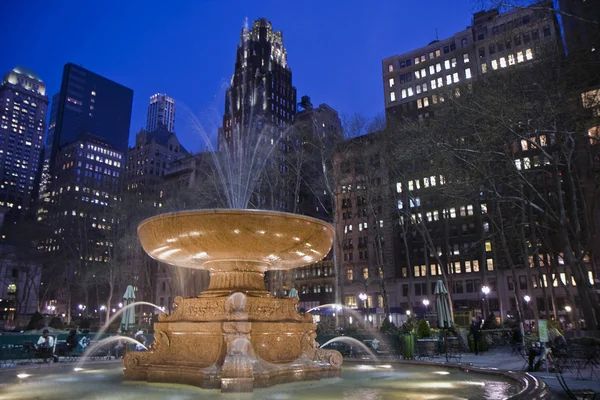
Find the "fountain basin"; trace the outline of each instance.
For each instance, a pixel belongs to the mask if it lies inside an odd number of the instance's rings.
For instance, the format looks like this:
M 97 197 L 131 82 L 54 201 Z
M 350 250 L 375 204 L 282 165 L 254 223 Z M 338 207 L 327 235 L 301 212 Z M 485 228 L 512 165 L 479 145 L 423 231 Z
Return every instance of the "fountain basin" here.
M 243 395 L 244 399 L 274 400 L 283 398 L 293 400 L 323 399 L 392 398 L 400 400 L 449 399 L 494 399 L 533 400 L 550 398 L 548 387 L 536 378 L 522 372 L 482 371 L 464 366 L 427 364 L 375 362 L 371 364 L 362 363 L 345 365 L 340 378 L 324 379 L 318 382 L 290 382 L 276 387 L 255 389 L 254 393 Z M 81 371 L 73 372 L 73 364 L 23 370 L 8 370 L 0 374 L 1 399 L 10 400 L 32 400 L 36 399 L 57 400 L 72 398 L 119 398 L 151 400 L 156 399 L 223 399 L 218 391 L 201 389 L 191 386 L 123 382 L 121 364 L 114 362 L 97 362 L 84 365 Z M 29 377 L 19 379 L 16 375 L 25 371 Z
M 329 252 L 334 240 L 334 231 L 331 225 L 320 220 L 300 215 L 279 212 L 256 210 L 213 209 L 186 211 L 164 214 L 144 220 L 138 227 L 138 236 L 145 251 L 156 260 L 176 266 L 203 269 L 211 271 L 230 270 L 253 270 L 261 272 L 274 269 L 291 269 L 319 261 Z

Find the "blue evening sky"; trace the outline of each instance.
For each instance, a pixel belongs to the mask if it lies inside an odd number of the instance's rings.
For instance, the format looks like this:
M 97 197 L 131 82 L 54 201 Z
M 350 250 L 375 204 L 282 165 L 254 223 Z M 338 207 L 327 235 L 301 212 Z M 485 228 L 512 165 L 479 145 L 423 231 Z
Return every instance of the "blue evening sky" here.
M 196 152 L 204 148 L 203 140 L 191 123 L 190 112 L 194 114 L 211 137 L 215 136 L 223 108 L 224 90 L 232 75 L 240 31 L 246 18 L 251 22 L 258 17 L 268 17 L 276 30 L 282 30 L 298 98 L 307 93 L 314 104 L 327 103 L 341 114 L 361 113 L 371 117 L 383 113 L 381 60 L 390 55 L 402 53 L 427 44 L 436 37 L 436 29 L 441 39 L 467 27 L 479 1 L 469 0 L 378 0 L 374 1 L 358 0 L 251 1 L 233 0 L 126 0 L 83 1 L 79 0 L 45 0 L 17 1 L 0 1 L 0 22 L 3 50 L 0 59 L 0 76 L 19 64 L 32 69 L 45 81 L 49 98 L 59 90 L 63 64 L 73 62 L 134 90 L 130 143 L 139 129 L 145 126 L 148 99 L 153 93 L 164 92 L 177 100 L 176 130 L 185 147 Z

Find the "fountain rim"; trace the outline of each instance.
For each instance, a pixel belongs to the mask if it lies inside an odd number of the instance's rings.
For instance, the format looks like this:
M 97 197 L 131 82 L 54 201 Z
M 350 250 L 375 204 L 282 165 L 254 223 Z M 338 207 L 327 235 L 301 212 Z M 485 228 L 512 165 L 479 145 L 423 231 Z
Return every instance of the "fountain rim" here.
M 278 211 L 255 209 L 222 208 L 212 208 L 210 209 L 194 209 L 170 212 L 164 213 L 147 218 L 143 220 L 138 224 L 137 228 L 138 234 L 142 227 L 148 223 L 158 220 L 189 215 L 202 215 L 206 214 L 211 215 L 215 214 L 222 215 L 235 214 L 239 215 L 254 214 L 266 215 L 275 217 L 300 219 L 309 222 L 320 225 L 329 229 L 331 233 L 335 236 L 335 229 L 332 224 L 329 223 L 320 219 L 299 214 Z

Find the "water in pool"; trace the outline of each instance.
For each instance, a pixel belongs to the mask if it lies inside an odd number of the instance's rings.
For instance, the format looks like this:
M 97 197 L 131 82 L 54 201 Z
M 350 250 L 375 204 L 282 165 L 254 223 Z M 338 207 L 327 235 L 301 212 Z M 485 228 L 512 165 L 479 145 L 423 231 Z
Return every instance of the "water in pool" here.
M 122 363 L 104 363 L 84 366 L 82 370 L 73 371 L 73 367 L 52 367 L 4 371 L 0 372 L 0 400 L 16 399 L 23 400 L 109 399 L 116 400 L 142 399 L 147 400 L 159 399 L 182 400 L 193 399 L 288 400 L 308 400 L 333 399 L 356 400 L 451 399 L 504 399 L 517 393 L 518 389 L 513 382 L 499 377 L 465 372 L 455 369 L 406 365 L 346 365 L 343 370 L 343 377 L 304 382 L 289 383 L 263 389 L 257 389 L 252 393 L 221 394 L 219 390 L 206 390 L 181 385 L 122 382 Z

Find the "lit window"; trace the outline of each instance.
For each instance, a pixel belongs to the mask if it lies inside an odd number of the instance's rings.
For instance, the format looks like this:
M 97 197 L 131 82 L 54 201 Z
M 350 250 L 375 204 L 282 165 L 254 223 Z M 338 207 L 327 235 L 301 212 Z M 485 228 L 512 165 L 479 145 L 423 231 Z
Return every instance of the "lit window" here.
M 424 78 L 427 76 L 426 69 L 424 68 L 422 69 L 421 70 L 421 77 Z
M 464 54 L 463 55 L 463 62 L 465 63 L 469 63 L 469 55 L 470 54 L 466 53 Z
M 420 74 L 420 70 L 415 70 L 414 73 L 416 79 L 420 79 L 421 75 Z
M 525 54 L 525 56 L 527 60 L 531 60 L 533 57 L 532 49 L 526 49 Z
M 423 83 L 422 86 L 422 90 L 423 92 L 427 92 L 428 88 L 427 83 Z
M 396 185 L 397 194 L 398 193 L 402 193 L 402 183 L 400 182 L 399 181 Z
M 410 87 L 406 90 L 408 90 L 408 95 L 409 97 L 413 96 L 413 89 L 414 88 Z
M 494 270 L 494 266 L 493 259 L 487 259 L 487 269 L 488 271 L 492 271 Z
M 485 248 L 486 252 L 491 252 L 492 250 L 492 246 L 491 241 L 487 240 L 489 241 L 485 241 Z
M 394 78 L 390 78 L 389 81 L 389 86 L 390 88 L 394 86 L 395 82 L 394 83 Z
M 450 60 L 445 60 L 444 62 L 444 66 L 446 70 L 450 69 Z
M 423 105 L 424 107 L 428 107 L 429 105 L 429 101 L 428 97 L 424 97 L 423 100 Z
M 436 72 L 439 72 L 437 73 L 441 72 L 442 68 L 441 63 L 437 63 L 435 67 L 436 67 Z
M 451 61 L 451 67 L 454 68 L 456 67 L 457 63 L 457 62 L 456 58 L 452 58 Z
M 590 285 L 594 285 L 593 271 L 592 273 L 592 271 L 588 271 L 588 277 Z
M 528 149 L 528 141 L 526 139 L 522 139 L 521 142 L 521 147 L 523 151 L 527 151 Z
M 522 51 L 518 51 L 517 54 L 517 62 L 521 63 L 522 62 L 524 61 L 524 56 Z
M 438 88 L 441 88 L 443 85 L 443 78 L 441 77 L 437 79 L 437 84 Z
M 431 80 L 430 83 L 431 89 L 433 90 L 437 88 L 436 81 L 437 80 Z
M 492 59 L 491 64 L 493 70 L 497 70 L 498 68 L 498 64 L 497 60 L 493 60 Z
M 403 99 L 407 97 L 407 94 L 406 89 L 402 89 L 401 94 L 401 96 Z
M 413 182 L 412 180 L 408 182 L 408 190 L 410 191 L 414 190 L 414 180 Z
M 459 75 L 456 71 L 454 74 L 453 72 L 452 78 L 453 76 L 453 81 L 454 83 L 458 83 L 459 81 Z
M 486 63 L 482 63 L 481 66 L 482 73 L 487 73 L 487 65 Z
M 394 70 L 393 64 L 389 64 L 388 67 L 388 72 L 393 72 Z M 93 91 L 92 93 L 94 93 Z
M 450 217 L 452 218 L 456 218 L 457 214 L 456 215 L 456 210 L 453 206 L 453 208 L 450 208 Z
M 515 62 L 515 58 L 513 54 L 509 54 L 508 57 L 508 64 L 511 65 L 515 65 L 516 61 Z
M 452 84 L 452 77 L 451 75 L 447 75 L 446 78 L 446 85 L 448 85 Z
M 434 94 L 433 96 L 432 94 L 432 104 L 437 104 L 438 102 L 438 96 Z
M 500 66 L 501 68 L 505 68 L 507 65 L 506 58 L 504 57 L 500 57 Z
M 518 170 L 521 170 L 522 168 L 522 163 L 520 159 L 518 159 L 514 161 L 515 165 Z
M 417 108 L 419 108 L 419 109 L 423 107 L 423 104 L 421 99 L 417 99 Z
M 390 92 L 390 101 L 394 102 L 396 100 L 395 96 L 395 92 Z
M 416 94 L 420 94 L 421 92 L 421 87 L 420 85 L 416 85 L 415 89 L 416 93 Z
M 434 65 L 430 65 L 429 68 L 429 74 L 431 75 L 435 74 L 435 67 Z
M 470 68 L 466 68 L 464 72 L 465 72 L 465 78 L 467 79 L 471 79 L 472 75 L 471 74 Z

